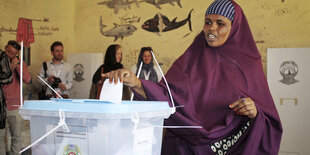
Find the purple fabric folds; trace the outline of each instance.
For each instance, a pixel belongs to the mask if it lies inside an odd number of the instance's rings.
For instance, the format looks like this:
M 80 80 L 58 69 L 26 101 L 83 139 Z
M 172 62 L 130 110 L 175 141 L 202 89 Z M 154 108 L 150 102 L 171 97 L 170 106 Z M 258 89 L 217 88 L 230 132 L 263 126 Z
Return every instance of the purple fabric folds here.
M 177 106 L 184 105 L 184 107 L 178 108 L 176 113 L 172 115 L 165 121 L 165 125 L 176 126 L 185 125 L 183 126 L 198 125 L 203 126 L 203 129 L 167 129 L 164 137 L 162 149 L 162 154 L 166 155 L 201 155 L 216 154 L 210 149 L 210 144 L 219 141 L 228 137 L 237 131 L 249 121 L 251 121 L 251 125 L 241 137 L 234 144 L 226 154 L 263 155 L 274 155 L 278 154 L 282 133 L 282 128 L 279 116 L 270 93 L 262 67 L 261 57 L 255 43 L 245 16 L 239 5 L 233 2 L 235 9 L 235 16 L 229 37 L 225 44 L 219 47 L 209 47 L 206 42 L 203 31 L 198 35 L 184 54 L 177 59 L 169 70 L 166 75 L 175 102 Z M 250 97 L 255 103 L 258 113 L 255 119 L 251 120 L 248 117 L 237 115 L 228 106 L 235 101 L 244 97 Z M 170 103 L 168 92 L 163 80 L 159 84 L 149 81 L 141 80 L 148 99 L 148 100 L 169 101 Z

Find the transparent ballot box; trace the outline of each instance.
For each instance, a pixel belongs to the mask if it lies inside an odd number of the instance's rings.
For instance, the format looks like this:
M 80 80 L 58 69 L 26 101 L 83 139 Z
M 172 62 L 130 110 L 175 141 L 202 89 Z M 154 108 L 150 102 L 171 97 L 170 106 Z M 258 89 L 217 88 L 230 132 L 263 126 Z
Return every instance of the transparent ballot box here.
M 20 113 L 23 118 L 30 121 L 31 141 L 32 143 L 41 138 L 41 140 L 32 146 L 32 155 L 39 155 L 45 154 L 56 155 L 66 155 L 68 154 L 81 155 L 160 155 L 162 139 L 163 127 L 162 129 L 164 119 L 169 117 L 172 112 L 168 102 L 150 101 L 122 101 L 122 104 L 115 104 L 108 102 L 96 100 L 80 99 L 73 100 L 67 99 L 55 99 L 53 100 L 30 100 L 24 102 L 24 106 L 20 109 Z M 66 125 L 59 126 L 60 119 L 64 121 Z M 44 137 L 47 133 L 49 134 Z

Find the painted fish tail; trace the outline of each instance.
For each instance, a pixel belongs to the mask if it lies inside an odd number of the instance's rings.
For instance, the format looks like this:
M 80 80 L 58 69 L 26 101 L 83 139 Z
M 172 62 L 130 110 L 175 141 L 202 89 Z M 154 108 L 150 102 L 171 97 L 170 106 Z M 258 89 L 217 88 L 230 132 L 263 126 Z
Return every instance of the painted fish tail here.
M 176 0 L 176 1 L 180 8 L 182 8 L 182 6 L 180 0 Z
M 193 10 L 193 8 L 189 13 L 187 20 L 188 20 L 189 26 L 190 31 L 192 31 L 191 18 L 191 14 Z
M 134 0 L 134 2 L 138 8 L 140 8 L 138 0 Z
M 102 16 L 100 16 L 99 27 L 100 25 L 100 32 L 103 36 L 104 34 L 103 28 L 107 26 L 103 24 L 102 21 Z

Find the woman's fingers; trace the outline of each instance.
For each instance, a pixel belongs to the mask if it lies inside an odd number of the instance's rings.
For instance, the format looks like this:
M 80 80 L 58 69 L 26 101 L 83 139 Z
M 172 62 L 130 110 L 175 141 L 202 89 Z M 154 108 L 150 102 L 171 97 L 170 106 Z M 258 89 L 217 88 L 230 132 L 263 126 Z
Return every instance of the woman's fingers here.
M 110 74 L 110 72 L 102 74 L 101 73 L 101 77 L 105 78 L 109 78 Z
M 113 83 L 117 84 L 119 79 L 120 83 L 121 82 L 131 83 L 132 78 L 131 76 L 131 72 L 127 69 L 117 69 L 119 70 L 115 70 L 104 74 L 101 74 L 102 77 L 107 78 L 108 78 L 110 83 L 115 82 Z
M 235 111 L 240 111 L 238 110 L 245 106 L 244 101 L 246 99 L 240 99 L 236 101 L 230 105 L 228 106 Z
M 103 74 L 100 75 L 105 78 L 109 78 L 109 81 L 111 84 L 114 80 L 115 85 L 118 81 L 119 78 L 119 81 L 124 83 L 124 85 L 128 86 L 135 90 L 135 92 L 139 94 L 145 98 L 145 99 L 147 98 L 143 88 L 142 85 L 141 81 L 136 77 L 134 73 L 133 73 L 128 69 L 120 69 L 113 71 Z
M 122 70 L 118 70 L 118 76 L 120 80 L 120 82 L 127 82 L 125 83 L 130 82 L 130 75 L 131 75 L 129 70 L 125 69 L 120 69 Z
M 236 114 L 241 115 L 248 116 L 250 118 L 255 118 L 257 114 L 257 110 L 253 100 L 250 99 L 252 98 L 244 98 L 240 99 L 231 104 L 229 107 L 233 109 L 236 113 Z

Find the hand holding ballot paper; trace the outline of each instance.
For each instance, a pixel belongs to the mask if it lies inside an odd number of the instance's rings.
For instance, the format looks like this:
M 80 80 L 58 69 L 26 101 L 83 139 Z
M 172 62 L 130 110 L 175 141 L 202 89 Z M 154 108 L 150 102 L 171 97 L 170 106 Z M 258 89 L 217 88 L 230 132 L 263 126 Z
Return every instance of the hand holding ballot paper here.
M 109 78 L 109 80 L 108 80 L 110 84 L 112 83 L 116 84 L 120 83 L 124 83 L 125 85 L 129 87 L 134 91 L 146 99 L 147 98 L 143 88 L 141 82 L 135 75 L 135 74 L 128 69 L 119 69 L 100 75 L 105 78 Z M 105 82 L 106 83 L 107 79 Z
M 121 104 L 122 99 L 123 87 L 123 83 L 120 82 L 116 83 L 110 83 L 108 79 L 106 79 L 102 87 L 99 100 L 112 102 L 113 103 L 117 104 Z

